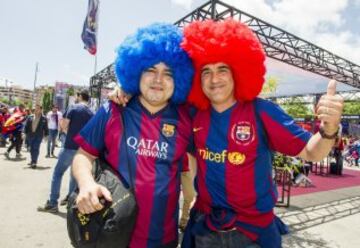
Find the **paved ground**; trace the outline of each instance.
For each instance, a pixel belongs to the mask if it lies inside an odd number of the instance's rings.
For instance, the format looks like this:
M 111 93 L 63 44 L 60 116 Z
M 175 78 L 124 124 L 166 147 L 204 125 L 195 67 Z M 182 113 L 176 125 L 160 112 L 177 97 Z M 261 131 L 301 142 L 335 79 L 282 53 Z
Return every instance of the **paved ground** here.
M 35 247 L 58 248 L 68 248 L 72 247 L 67 236 L 65 219 L 66 215 L 66 211 L 65 207 L 61 207 L 59 213 L 55 215 L 54 214 L 42 213 L 36 211 L 37 207 L 45 203 L 49 195 L 51 176 L 56 159 L 45 159 L 45 146 L 42 146 L 39 162 L 39 167 L 35 170 L 31 169 L 26 165 L 29 161 L 29 153 L 23 152 L 27 160 L 17 161 L 13 161 L 5 160 L 3 154 L 5 149 L 0 147 L 0 194 L 2 198 L 0 206 L 0 248 L 31 248 Z M 66 173 L 63 182 L 62 196 L 66 195 L 70 175 Z M 12 156 L 15 156 L 15 152 L 13 152 Z
M 345 193 L 343 194 L 338 191 L 328 192 L 322 194 L 318 193 L 316 197 L 322 202 L 332 197 L 328 195 L 348 196 L 346 197 L 338 197 L 345 199 L 328 201 L 327 203 L 319 203 L 312 206 L 306 206 L 312 201 L 307 201 L 309 197 L 304 197 L 296 201 L 305 203 L 303 207 L 293 206 L 288 210 L 283 210 L 278 214 L 282 219 L 292 230 L 291 234 L 284 237 L 284 247 L 298 248 L 303 247 L 321 248 L 326 247 L 330 248 L 334 247 L 343 248 L 355 248 L 360 247 L 360 228 L 358 224 L 360 221 L 360 196 L 350 196 Z M 346 190 L 359 194 L 360 188 L 356 187 Z
M 25 160 L 15 161 L 5 160 L 3 154 L 5 149 L 0 147 L 0 193 L 2 197 L 0 207 L 0 248 L 31 248 L 35 247 L 58 248 L 71 248 L 67 235 L 65 218 L 66 212 L 65 207 L 60 207 L 60 213 L 54 214 L 40 213 L 36 211 L 37 206 L 44 204 L 49 194 L 51 176 L 56 159 L 45 159 L 45 146 L 42 146 L 40 155 L 39 166 L 36 170 L 31 169 L 26 165 L 30 154 L 23 152 Z M 291 207 L 287 209 L 279 208 L 275 210 L 291 228 L 293 234 L 284 236 L 283 248 L 360 248 L 360 200 L 360 186 L 299 196 L 291 197 Z M 63 179 L 62 197 L 66 195 L 68 184 L 68 172 Z

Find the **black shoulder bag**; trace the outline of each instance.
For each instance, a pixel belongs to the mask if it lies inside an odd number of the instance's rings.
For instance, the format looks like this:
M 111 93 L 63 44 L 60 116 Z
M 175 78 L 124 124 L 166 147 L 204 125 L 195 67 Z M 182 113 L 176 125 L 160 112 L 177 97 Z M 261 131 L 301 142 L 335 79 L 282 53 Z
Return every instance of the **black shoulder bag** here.
M 69 198 L 67 217 L 67 226 L 68 232 L 72 245 L 77 248 L 124 248 L 128 247 L 135 224 L 138 210 L 135 197 L 131 166 L 127 163 L 129 172 L 130 182 L 130 187 L 126 188 L 120 179 L 118 174 L 104 159 L 97 159 L 94 163 L 94 177 L 96 182 L 106 187 L 111 192 L 113 202 L 107 202 L 103 199 L 100 200 L 104 206 L 103 210 L 90 214 L 81 214 L 77 208 L 76 204 L 76 200 L 79 190 L 74 191 Z M 122 122 L 124 135 L 126 139 L 124 122 Z

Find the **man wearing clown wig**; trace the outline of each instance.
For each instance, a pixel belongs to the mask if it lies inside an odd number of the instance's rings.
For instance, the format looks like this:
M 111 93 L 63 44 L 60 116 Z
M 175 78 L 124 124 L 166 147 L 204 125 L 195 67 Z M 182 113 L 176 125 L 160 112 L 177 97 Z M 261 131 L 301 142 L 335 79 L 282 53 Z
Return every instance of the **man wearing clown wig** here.
M 92 161 L 97 157 L 102 157 L 118 172 L 127 184 L 131 183 L 130 174 L 135 185 L 135 194 L 139 210 L 135 226 L 129 246 L 131 248 L 176 248 L 178 243 L 178 203 L 180 188 L 180 174 L 182 170 L 182 160 L 186 154 L 191 136 L 191 122 L 187 107 L 178 105 L 185 101 L 191 86 L 193 74 L 193 66 L 189 57 L 180 46 L 182 39 L 182 33 L 176 26 L 165 24 L 155 24 L 138 29 L 136 33 L 126 38 L 117 51 L 117 57 L 115 63 L 115 72 L 123 90 L 134 96 L 124 109 L 111 102 L 105 104 L 81 131 L 75 139 L 80 146 L 80 150 L 73 160 L 73 173 L 78 183 L 80 191 L 77 200 L 78 209 L 83 213 L 91 213 L 103 209 L 98 197 L 103 197 L 108 201 L 112 200 L 108 190 L 95 182 L 91 174 Z M 127 163 L 131 166 L 131 174 L 129 173 Z
M 232 19 L 223 21 L 215 22 L 211 20 L 200 22 L 193 22 L 184 28 L 184 39 L 181 45 L 193 61 L 195 69 L 194 82 L 187 100 L 199 109 L 193 120 L 193 133 L 196 150 L 197 170 L 196 187 L 198 194 L 185 235 L 183 247 L 207 248 L 212 247 L 235 247 L 248 248 L 252 247 L 275 248 L 281 247 L 280 227 L 283 227 L 281 222 L 274 214 L 273 209 L 277 200 L 277 193 L 272 178 L 272 152 L 276 151 L 292 156 L 297 156 L 309 161 L 320 161 L 328 154 L 336 139 L 344 102 L 336 92 L 336 81 L 330 81 L 327 90 L 327 94 L 322 97 L 317 105 L 316 114 L 321 121 L 320 132 L 312 135 L 295 124 L 293 120 L 275 104 L 257 97 L 263 87 L 265 72 L 265 53 L 257 37 L 246 25 Z

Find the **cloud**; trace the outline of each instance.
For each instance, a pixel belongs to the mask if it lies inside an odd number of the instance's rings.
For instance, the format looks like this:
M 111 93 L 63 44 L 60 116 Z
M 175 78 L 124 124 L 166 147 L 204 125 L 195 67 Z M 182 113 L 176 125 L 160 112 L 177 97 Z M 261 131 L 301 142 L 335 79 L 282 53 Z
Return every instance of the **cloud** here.
M 171 0 L 172 3 L 178 5 L 182 6 L 183 7 L 188 10 L 192 9 L 191 8 L 191 6 L 193 2 L 193 0 Z
M 289 27 L 293 30 L 301 28 L 300 33 L 311 33 L 315 30 L 319 29 L 322 25 L 330 25 L 336 27 L 340 26 L 345 22 L 341 17 L 342 11 L 346 8 L 347 4 L 347 0 L 327 0 L 325 5 L 325 1 L 301 0 L 302 1 L 290 0 L 275 3 L 274 8 L 279 23 L 280 23 Z
M 62 72 L 62 78 L 70 78 L 75 79 L 75 82 L 69 81 L 70 83 L 79 84 L 87 83 L 88 82 L 91 75 L 87 75 L 83 73 L 78 71 L 78 69 L 69 64 L 64 64 L 63 66 L 64 70 Z
M 331 48 L 330 51 L 351 61 L 352 61 L 360 66 L 360 56 L 359 52 L 353 52 L 356 51 L 360 51 L 360 37 L 355 35 L 349 31 L 345 31 L 337 33 L 323 33 L 319 34 L 316 38 L 318 44 L 322 47 L 327 47 Z
M 360 0 L 352 0 L 355 7 L 360 7 Z
M 295 35 L 354 62 L 359 65 L 360 63 L 360 54 L 353 51 L 360 51 L 360 36 L 352 31 L 349 26 L 345 26 L 346 8 L 353 2 L 356 6 L 360 6 L 360 0 L 276 0 L 271 3 L 266 0 L 225 0 L 223 1 L 241 10 L 283 29 Z
M 272 16 L 273 10 L 272 6 L 268 4 L 267 4 L 265 0 L 240 0 L 242 1 L 234 0 L 224 0 L 224 2 L 228 3 L 228 4 L 237 8 L 249 14 L 254 15 L 259 18 L 265 20 L 269 21 Z
M 341 12 L 345 9 L 348 4 L 348 0 L 324 0 L 320 1 L 308 0 L 278 0 L 270 4 L 265 0 L 244 0 L 240 1 L 236 0 L 224 0 L 229 4 L 249 13 L 254 15 L 259 18 L 276 25 L 286 26 L 289 28 L 299 30 L 298 32 L 304 33 L 308 32 L 325 24 L 330 24 L 338 27 L 343 24 L 343 20 L 341 17 Z
M 352 61 L 360 66 L 360 54 L 353 51 L 360 51 L 360 35 L 350 31 L 350 27 L 345 25 L 346 8 L 350 5 L 360 8 L 360 0 L 275 0 L 271 2 L 267 0 L 223 0 L 228 4 L 285 30 L 295 35 L 334 53 L 339 56 Z M 190 10 L 193 0 L 171 0 L 171 2 Z

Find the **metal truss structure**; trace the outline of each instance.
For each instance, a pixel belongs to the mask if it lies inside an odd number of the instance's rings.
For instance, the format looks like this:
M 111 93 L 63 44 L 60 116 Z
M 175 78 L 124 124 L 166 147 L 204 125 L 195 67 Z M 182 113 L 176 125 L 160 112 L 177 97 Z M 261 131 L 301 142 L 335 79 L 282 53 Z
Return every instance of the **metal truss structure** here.
M 310 94 L 312 93 L 306 94 L 285 95 L 279 96 L 272 96 L 266 97 L 268 96 L 262 96 L 265 98 L 272 99 L 270 100 L 275 101 L 278 103 L 288 102 L 292 99 L 297 98 L 304 104 L 315 104 L 320 97 L 322 95 L 327 93 L 325 92 L 320 92 L 322 93 L 318 93 Z M 350 91 L 337 91 L 337 95 L 338 93 L 344 100 L 344 102 L 360 102 L 360 90 L 354 90 Z
M 196 20 L 204 20 L 208 19 L 219 20 L 225 19 L 231 17 L 247 24 L 255 33 L 263 45 L 267 56 L 277 60 L 313 73 L 333 79 L 351 86 L 360 89 L 360 66 L 353 63 L 313 44 L 268 23 L 218 0 L 211 0 L 196 9 L 175 23 L 175 25 L 182 27 Z M 91 90 L 99 92 L 100 89 L 110 83 L 116 81 L 114 74 L 113 63 L 93 76 L 90 81 Z

